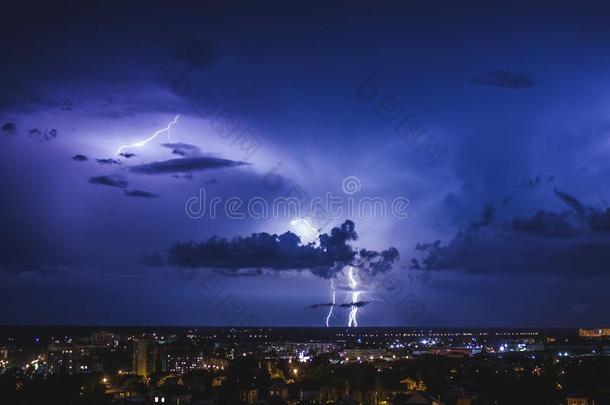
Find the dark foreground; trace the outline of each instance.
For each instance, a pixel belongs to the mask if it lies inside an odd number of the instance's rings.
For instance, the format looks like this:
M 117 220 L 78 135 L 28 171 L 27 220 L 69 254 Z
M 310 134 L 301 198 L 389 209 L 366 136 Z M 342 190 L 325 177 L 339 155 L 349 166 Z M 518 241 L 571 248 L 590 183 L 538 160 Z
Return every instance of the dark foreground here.
M 17 327 L 0 327 L 0 402 L 6 404 L 379 404 L 557 404 L 597 405 L 610 403 L 610 339 L 602 330 L 589 335 L 577 330 L 440 329 L 360 328 L 345 329 L 287 328 L 239 328 Z

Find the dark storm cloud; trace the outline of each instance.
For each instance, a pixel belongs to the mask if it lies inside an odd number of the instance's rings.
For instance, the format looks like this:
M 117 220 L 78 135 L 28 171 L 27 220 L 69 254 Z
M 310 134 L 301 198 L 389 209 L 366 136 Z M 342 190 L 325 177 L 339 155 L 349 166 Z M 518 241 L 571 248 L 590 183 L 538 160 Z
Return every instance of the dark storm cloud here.
M 29 130 L 29 137 L 34 140 L 38 142 L 46 142 L 54 139 L 57 137 L 58 133 L 56 129 L 49 129 L 41 130 L 37 128 L 32 128 L 34 129 Z
M 94 176 L 89 179 L 89 183 L 103 185 L 113 187 L 124 188 L 128 186 L 128 181 L 119 176 L 109 176 L 103 175 L 101 176 Z
M 558 198 L 569 206 L 570 210 L 562 212 L 539 211 L 529 218 L 517 218 L 495 226 L 479 227 L 469 227 L 465 230 L 461 230 L 446 246 L 440 242 L 417 244 L 415 249 L 425 255 L 421 262 L 413 258 L 411 267 L 416 269 L 465 271 L 475 273 L 487 273 L 491 272 L 524 274 L 531 273 L 551 273 L 568 277 L 574 277 L 610 274 L 610 233 L 610 210 L 603 211 L 591 207 L 587 208 L 575 197 L 565 192 L 555 189 L 554 193 Z
M 593 231 L 602 232 L 610 232 L 610 208 L 606 208 L 606 211 L 600 210 L 592 210 L 588 217 L 588 221 L 590 226 Z
M 82 154 L 77 154 L 73 156 L 72 157 L 71 159 L 76 161 L 83 162 L 88 160 L 87 156 Z
M 8 123 L 4 123 L 1 128 L 1 131 L 6 134 L 14 134 L 16 131 L 16 127 L 15 123 L 11 122 L 6 122 Z
M 494 70 L 483 75 L 474 77 L 471 82 L 478 85 L 484 85 L 512 89 L 517 89 L 533 87 L 535 84 L 532 79 L 522 74 L 506 70 Z
M 109 158 L 107 159 L 95 159 L 96 162 L 102 165 L 120 165 L 121 163 L 121 161 L 116 159 Z
M 370 275 L 388 271 L 398 258 L 398 252 L 394 247 L 380 252 L 370 251 L 362 249 L 359 255 L 348 242 L 356 241 L 359 237 L 355 231 L 355 224 L 351 221 L 346 221 L 339 227 L 333 228 L 330 233 L 320 235 L 318 247 L 313 244 L 302 244 L 300 238 L 293 233 L 287 232 L 281 235 L 262 233 L 256 233 L 246 237 L 237 237 L 230 240 L 214 237 L 200 243 L 191 242 L 174 244 L 169 250 L 167 264 L 185 267 L 195 267 L 238 270 L 242 269 L 261 268 L 273 270 L 310 270 L 314 275 L 324 278 L 334 277 L 347 264 L 364 269 Z
M 190 157 L 192 158 L 177 159 L 173 159 L 134 166 L 129 169 L 134 173 L 155 174 L 179 173 L 208 170 L 213 169 L 233 167 L 248 165 L 248 163 L 240 161 L 235 161 L 226 159 L 210 157 Z
M 359 252 L 359 256 L 361 260 L 361 268 L 371 276 L 375 276 L 379 273 L 384 273 L 390 270 L 393 264 L 399 257 L 399 253 L 397 249 L 393 247 L 389 248 L 389 249 L 379 252 L 362 249 Z
M 553 212 L 539 211 L 533 217 L 524 219 L 518 218 L 515 219 L 512 224 L 512 229 L 518 232 L 546 237 L 573 237 L 578 235 L 578 229 L 569 222 L 565 215 L 558 214 Z
M 309 308 L 316 309 L 314 308 L 327 307 L 331 307 L 348 308 L 355 307 L 360 308 L 370 304 L 370 301 L 354 301 L 356 302 L 338 304 L 328 303 L 323 303 L 310 305 Z
M 336 249 L 337 245 L 335 240 L 331 238 L 335 248 L 327 250 L 310 244 L 306 245 L 301 244 L 300 238 L 293 233 L 287 232 L 280 235 L 264 233 L 256 233 L 246 237 L 237 237 L 230 240 L 213 237 L 202 243 L 178 243 L 171 247 L 168 257 L 169 264 L 190 267 L 200 267 L 234 269 L 253 268 L 263 268 L 277 270 L 284 270 L 305 269 L 332 266 L 335 261 L 350 262 L 356 253 L 346 244 L 344 249 Z
M 313 304 L 308 307 L 313 309 L 315 308 L 326 307 L 333 307 L 337 304 L 329 303 L 322 303 L 318 304 Z
M 470 227 L 471 229 L 475 229 L 492 224 L 495 216 L 495 209 L 492 204 L 487 204 L 483 209 L 481 216 L 477 219 L 471 222 Z
M 355 301 L 355 302 L 339 304 L 338 307 L 342 308 L 346 308 L 355 307 L 360 308 L 370 304 L 370 301 Z
M 180 149 L 192 151 L 199 151 L 199 147 L 195 145 L 186 143 L 178 142 L 176 143 L 163 143 L 162 146 L 171 149 Z
M 102 165 L 110 165 L 117 164 L 117 165 L 121 163 L 120 160 L 118 160 L 110 158 L 104 158 L 102 159 L 96 159 L 96 162 Z
M 565 192 L 560 191 L 555 186 L 554 191 L 555 195 L 572 208 L 573 208 L 581 219 L 585 218 L 586 214 L 585 208 L 581 202 L 575 197 Z
M 121 155 L 119 156 L 122 156 L 126 158 L 127 159 L 129 159 L 133 157 L 138 156 L 134 153 L 130 153 L 124 152 L 119 154 Z
M 148 198 L 148 199 L 153 198 L 157 198 L 160 196 L 157 194 L 151 193 L 146 191 L 138 190 L 126 190 L 125 193 L 126 195 L 131 197 Z

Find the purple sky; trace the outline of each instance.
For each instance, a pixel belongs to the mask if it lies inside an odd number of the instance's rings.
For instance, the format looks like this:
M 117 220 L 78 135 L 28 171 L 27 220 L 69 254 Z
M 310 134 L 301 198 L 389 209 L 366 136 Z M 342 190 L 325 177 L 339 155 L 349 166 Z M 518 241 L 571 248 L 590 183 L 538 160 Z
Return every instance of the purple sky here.
M 180 5 L 100 2 L 89 5 L 23 5 L 3 13 L 0 23 L 3 62 L 0 68 L 0 244 L 0 304 L 5 308 L 0 323 L 195 324 L 243 324 L 323 326 L 328 308 L 308 308 L 331 300 L 330 281 L 306 265 L 298 266 L 280 248 L 275 266 L 242 264 L 253 259 L 230 243 L 225 257 L 205 256 L 194 269 L 168 258 L 175 243 L 292 231 L 305 243 L 318 240 L 293 222 L 299 217 L 237 220 L 224 216 L 192 218 L 185 211 L 186 202 L 204 189 L 207 197 L 274 200 L 298 188 L 313 197 L 331 194 L 347 198 L 341 184 L 347 176 L 357 177 L 360 188 L 353 198 L 379 197 L 389 205 L 395 198 L 406 198 L 408 219 L 335 216 L 320 233 L 329 233 L 348 219 L 355 221 L 358 240 L 346 242 L 354 249 L 386 250 L 394 246 L 401 254 L 390 270 L 359 279 L 359 290 L 370 303 L 359 309 L 358 325 L 521 326 L 607 325 L 610 258 L 610 159 L 610 33 L 603 4 L 591 4 L 588 10 L 556 3 L 552 10 L 523 2 L 504 9 L 478 4 L 429 7 L 390 2 L 383 7 L 311 4 L 290 7 L 272 3 L 235 7 L 191 2 Z M 347 273 L 332 272 L 339 304 L 352 302 Z M 180 115 L 173 126 L 142 146 L 122 149 L 131 157 L 117 155 L 117 148 L 145 140 Z M 331 325 L 346 326 L 349 310 L 336 307 Z M 257 149 L 234 140 L 245 134 L 256 139 Z

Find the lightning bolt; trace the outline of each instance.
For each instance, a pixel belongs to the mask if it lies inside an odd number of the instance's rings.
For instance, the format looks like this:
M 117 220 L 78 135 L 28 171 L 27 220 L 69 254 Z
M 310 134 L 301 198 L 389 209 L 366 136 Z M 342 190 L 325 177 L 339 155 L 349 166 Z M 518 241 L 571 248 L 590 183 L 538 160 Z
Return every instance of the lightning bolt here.
M 326 326 L 329 327 L 329 321 L 332 315 L 334 307 L 336 303 L 336 291 L 334 285 L 333 279 L 331 277 L 332 300 L 332 304 L 334 304 L 330 307 L 329 312 L 326 318 Z
M 351 266 L 349 266 L 348 275 L 349 286 L 353 290 L 352 295 L 352 304 L 353 304 L 357 302 L 359 298 L 360 292 L 355 290 L 358 286 L 358 283 L 354 276 L 354 268 Z M 348 318 L 348 327 L 358 327 L 357 320 L 358 306 L 352 305 L 350 309 L 350 312 Z
M 318 238 L 321 230 L 317 229 L 313 226 L 308 219 L 304 218 L 298 218 L 291 221 L 291 225 L 301 231 L 305 231 L 307 233 L 315 235 L 314 240 Z M 330 286 L 332 291 L 332 306 L 330 306 L 329 311 L 325 320 L 326 327 L 329 327 L 330 323 L 330 319 L 333 313 L 334 307 L 336 304 L 336 291 L 334 285 L 334 281 L 331 277 L 331 282 Z
M 170 122 L 166 127 L 162 129 L 157 131 L 149 137 L 142 141 L 137 142 L 129 145 L 123 145 L 118 148 L 116 152 L 117 155 L 121 153 L 123 149 L 136 147 L 140 147 L 146 144 L 154 139 L 163 132 L 167 132 L 168 136 L 168 139 L 171 143 L 171 137 L 170 132 L 171 126 L 175 124 L 178 120 L 179 116 L 177 114 L 173 121 Z

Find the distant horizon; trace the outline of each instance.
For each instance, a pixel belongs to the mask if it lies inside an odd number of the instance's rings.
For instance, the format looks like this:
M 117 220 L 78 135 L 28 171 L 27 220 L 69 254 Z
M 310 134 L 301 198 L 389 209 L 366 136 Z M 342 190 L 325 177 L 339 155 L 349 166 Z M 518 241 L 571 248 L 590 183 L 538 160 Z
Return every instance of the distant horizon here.
M 12 325 L 8 324 L 0 324 L 0 328 L 59 328 L 63 327 L 70 328 L 139 328 L 147 329 L 152 328 L 173 328 L 180 329 L 191 328 L 214 329 L 298 329 L 349 330 L 355 332 L 362 329 L 408 329 L 431 330 L 438 329 L 461 330 L 465 329 L 482 330 L 502 330 L 500 329 L 513 330 L 517 329 L 526 330 L 549 330 L 596 329 L 607 329 L 610 327 L 604 326 L 559 326 L 555 327 L 551 326 L 546 327 L 524 326 L 497 326 L 493 327 L 465 326 L 457 326 L 453 327 L 443 326 L 359 326 L 356 328 L 351 328 L 347 326 L 275 326 L 269 326 L 259 325 L 255 326 L 207 325 L 147 325 L 109 324 L 107 325 L 101 324 L 16 324 Z

